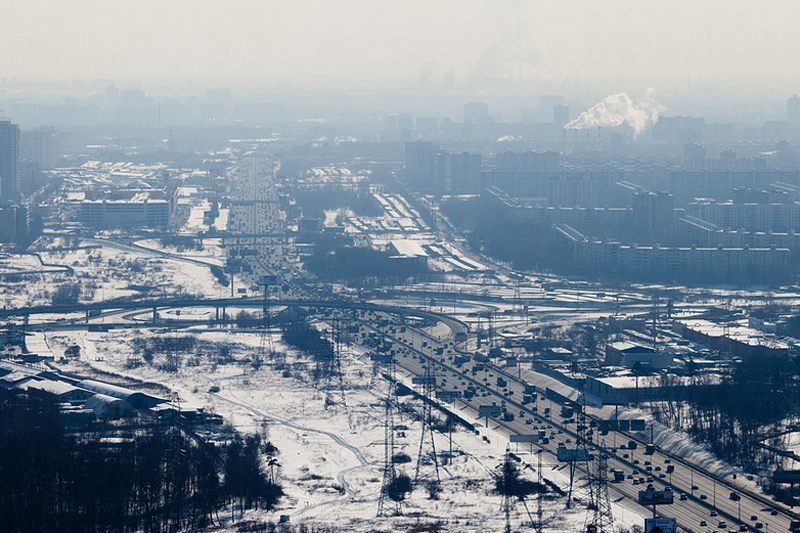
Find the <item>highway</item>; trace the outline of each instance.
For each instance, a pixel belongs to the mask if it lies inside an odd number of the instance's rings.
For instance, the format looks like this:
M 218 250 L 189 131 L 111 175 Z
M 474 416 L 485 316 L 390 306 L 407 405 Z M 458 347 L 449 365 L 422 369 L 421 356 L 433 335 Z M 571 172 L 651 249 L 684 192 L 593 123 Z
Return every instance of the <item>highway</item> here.
M 608 468 L 623 470 L 626 478 L 624 482 L 610 484 L 613 490 L 636 502 L 639 491 L 647 487 L 648 477 L 657 490 L 671 485 L 675 495 L 675 504 L 658 508 L 658 515 L 676 517 L 681 528 L 693 531 L 739 530 L 743 524 L 753 531 L 757 523 L 763 524 L 763 531 L 788 531 L 790 522 L 795 516 L 782 506 L 758 494 L 752 493 L 709 474 L 681 459 L 658 450 L 651 456 L 644 455 L 644 443 L 627 434 L 611 432 L 598 444 L 609 455 Z M 395 359 L 399 366 L 417 376 L 425 375 L 425 365 L 432 365 L 436 372 L 438 388 L 462 392 L 472 385 L 478 392 L 470 399 L 461 398 L 458 402 L 472 410 L 477 415 L 479 405 L 504 404 L 515 416 L 512 421 L 493 419 L 491 426 L 506 434 L 533 434 L 545 428 L 550 439 L 549 443 L 537 445 L 554 455 L 559 445 L 574 449 L 578 440 L 577 425 L 561 419 L 553 409 L 558 409 L 558 404 L 552 404 L 549 418 L 531 408 L 546 402 L 540 390 L 536 404 L 527 406 L 520 404 L 525 384 L 509 374 L 489 365 L 483 370 L 476 370 L 473 360 L 458 367 L 453 364 L 457 353 L 449 342 L 440 342 L 408 326 L 404 331 L 395 323 L 385 327 L 374 327 L 375 320 L 368 319 L 366 328 L 379 332 L 402 348 L 396 350 Z M 609 442 L 626 443 L 630 440 L 637 440 L 637 450 L 608 447 Z M 496 386 L 498 376 L 504 378 L 509 384 L 502 389 Z M 435 355 L 434 348 L 444 348 L 443 356 Z M 740 496 L 739 502 L 730 499 L 731 491 Z M 668 465 L 674 468 L 671 478 L 666 472 Z M 597 451 L 596 441 L 586 445 Z M 726 522 L 726 528 L 718 527 L 721 520 Z M 712 516 L 712 510 L 719 515 Z
M 183 308 L 262 308 L 264 300 L 258 297 L 242 297 L 238 298 L 164 298 L 149 300 L 99 302 L 64 305 L 47 305 L 22 308 L 12 308 L 0 309 L 0 320 L 7 320 L 14 317 L 29 317 L 33 315 L 42 315 L 83 314 L 88 316 L 88 321 L 104 316 L 104 312 L 126 310 L 149 310 Z M 412 316 L 442 322 L 447 325 L 452 336 L 459 332 L 467 333 L 468 326 L 463 322 L 445 314 L 406 307 L 340 299 L 270 299 L 268 301 L 270 307 L 296 307 L 374 311 L 381 311 L 394 315 Z M 53 325 L 66 320 L 61 320 L 38 323 L 37 326 Z M 87 321 L 87 318 L 69 317 L 70 321 Z
M 491 420 L 492 427 L 506 435 L 536 433 L 543 429 L 550 438 L 549 442 L 536 445 L 554 455 L 559 446 L 574 448 L 579 438 L 576 424 L 557 417 L 558 404 L 551 403 L 550 417 L 545 417 L 543 391 L 539 390 L 537 403 L 526 405 L 521 404 L 525 383 L 507 372 L 487 364 L 484 369 L 478 369 L 472 359 L 457 367 L 455 361 L 459 353 L 454 340 L 457 333 L 466 332 L 468 328 L 463 322 L 443 314 L 400 306 L 338 300 L 270 299 L 270 306 L 293 306 L 358 312 L 362 332 L 376 331 L 395 344 L 395 360 L 400 367 L 417 376 L 425 375 L 425 365 L 434 365 L 438 388 L 462 392 L 471 387 L 476 391 L 475 397 L 457 400 L 477 415 L 479 405 L 502 404 L 515 415 L 513 420 Z M 683 529 L 695 531 L 718 531 L 719 520 L 725 520 L 728 530 L 744 524 L 753 529 L 757 522 L 762 523 L 764 531 L 788 531 L 790 521 L 797 517 L 782 506 L 766 498 L 711 475 L 681 459 L 658 450 L 651 456 L 644 455 L 644 443 L 627 434 L 611 432 L 600 442 L 590 442 L 589 446 L 596 450 L 598 446 L 609 454 L 609 469 L 623 470 L 626 481 L 611 484 L 612 490 L 636 502 L 638 493 L 650 482 L 658 489 L 671 485 L 675 493 L 675 504 L 658 508 L 659 515 L 675 517 Z M 108 302 L 62 306 L 47 306 L 0 310 L 0 318 L 36 315 L 87 313 L 101 313 L 101 316 L 90 316 L 89 321 L 102 318 L 102 313 L 189 307 L 261 307 L 264 301 L 259 298 L 220 298 L 216 299 L 163 299 L 129 302 Z M 440 340 L 412 327 L 401 327 L 398 318 L 413 316 L 447 324 L 449 334 Z M 32 327 L 76 327 L 82 319 L 43 322 Z M 610 447 L 609 442 L 626 443 L 630 440 L 637 440 L 637 450 Z M 728 497 L 733 491 L 742 498 L 735 502 Z M 666 473 L 668 465 L 675 469 L 670 478 Z M 149 323 L 135 322 L 137 327 L 149 327 Z M 508 383 L 498 387 L 498 376 Z M 579 465 L 578 471 L 585 471 L 585 465 Z M 442 355 L 434 353 L 441 347 Z M 714 510 L 720 516 L 710 516 Z M 777 515 L 769 514 L 774 509 Z

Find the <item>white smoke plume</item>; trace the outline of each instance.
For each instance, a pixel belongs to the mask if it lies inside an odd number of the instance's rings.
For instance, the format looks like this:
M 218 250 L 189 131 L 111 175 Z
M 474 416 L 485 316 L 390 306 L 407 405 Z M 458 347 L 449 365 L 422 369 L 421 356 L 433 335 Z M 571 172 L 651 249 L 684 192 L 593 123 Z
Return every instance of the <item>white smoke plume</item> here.
M 638 101 L 634 101 L 625 93 L 620 93 L 607 96 L 604 100 L 596 104 L 565 125 L 563 129 L 585 129 L 603 127 L 616 127 L 627 123 L 634 130 L 634 136 L 638 136 L 646 127 L 651 126 L 657 122 L 660 114 L 664 112 L 666 108 L 655 100 L 655 90 L 648 88 Z

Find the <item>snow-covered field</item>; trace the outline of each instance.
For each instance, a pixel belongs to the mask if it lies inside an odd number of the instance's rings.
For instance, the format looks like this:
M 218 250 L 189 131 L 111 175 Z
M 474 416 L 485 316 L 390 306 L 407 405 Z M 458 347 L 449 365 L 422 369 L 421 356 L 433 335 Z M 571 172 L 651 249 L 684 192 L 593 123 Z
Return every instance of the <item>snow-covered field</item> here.
M 258 333 L 199 329 L 178 334 L 197 336 L 197 347 L 176 373 L 163 372 L 149 365 L 126 369 L 126 364 L 133 353 L 133 338 L 143 336 L 143 332 L 117 331 L 110 333 L 72 331 L 48 335 L 48 343 L 56 355 L 74 343 L 81 347 L 81 360 L 67 363 L 64 369 L 88 374 L 95 370 L 123 374 L 164 385 L 179 393 L 182 404 L 212 409 L 242 432 L 263 432 L 279 450 L 280 478 L 286 494 L 275 511 L 249 511 L 244 520 L 276 521 L 280 515 L 289 515 L 293 523 L 304 522 L 316 525 L 333 525 L 348 531 L 404 531 L 417 524 L 441 523 L 447 531 L 500 531 L 504 524 L 500 497 L 492 492 L 492 473 L 501 461 L 506 444 L 499 435 L 488 443 L 462 427 L 453 433 L 454 460 L 441 469 L 442 491 L 438 499 L 432 501 L 422 487 L 414 491 L 403 506 L 403 516 L 376 518 L 384 453 L 384 397 L 388 382 L 373 373 L 371 364 L 358 349 L 348 350 L 343 360 L 346 407 L 342 402 L 337 382 L 314 387 L 309 377 L 310 363 L 307 357 L 284 346 L 276 332 L 271 341 L 274 350 L 285 355 L 285 366 L 267 364 L 256 370 L 247 363 L 262 343 Z M 572 510 L 565 511 L 565 499 L 553 496 L 544 500 L 544 517 L 548 531 L 573 531 L 582 530 L 587 509 L 579 502 Z M 404 413 L 395 417 L 395 425 L 408 427 L 396 432 L 396 451 L 408 454 L 413 462 L 401 466 L 413 477 L 422 426 L 412 413 Z M 543 475 L 563 487 L 567 479 L 557 466 L 545 466 Z M 615 504 L 615 513 L 628 524 L 642 523 L 640 516 Z M 527 519 L 521 504 L 511 516 L 517 527 Z M 437 450 L 449 449 L 447 434 L 435 434 Z M 219 356 L 221 345 L 230 346 L 230 359 L 225 361 Z M 423 464 L 422 477 L 433 477 L 433 465 Z M 174 332 L 147 331 L 146 336 L 176 336 Z M 403 396 L 402 404 L 417 408 L 419 402 Z M 578 488 L 577 496 L 586 500 L 585 489 Z M 208 392 L 211 386 L 219 387 L 219 393 Z
M 49 304 L 56 289 L 61 285 L 80 284 L 80 302 L 104 301 L 122 297 L 141 296 L 176 296 L 188 294 L 213 297 L 224 296 L 229 289 L 221 285 L 211 272 L 210 267 L 185 260 L 157 255 L 111 243 L 104 244 L 97 240 L 87 241 L 92 247 L 69 250 L 58 248 L 54 250 L 44 249 L 39 253 L 46 264 L 60 265 L 71 268 L 72 272 L 68 271 L 26 275 L 4 280 L 0 285 L 0 299 L 5 307 L 18 307 Z M 32 264 L 31 255 L 6 256 L 2 264 L 7 268 L 18 268 L 29 269 Z

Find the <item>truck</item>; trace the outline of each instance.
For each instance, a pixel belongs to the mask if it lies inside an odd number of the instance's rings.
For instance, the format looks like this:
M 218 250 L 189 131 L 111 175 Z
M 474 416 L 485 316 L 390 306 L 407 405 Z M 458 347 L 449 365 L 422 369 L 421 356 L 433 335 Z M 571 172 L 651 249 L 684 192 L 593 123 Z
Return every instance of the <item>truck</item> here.
M 535 399 L 533 395 L 529 394 L 523 394 L 522 401 L 522 403 L 526 405 L 531 403 L 535 401 Z
M 617 483 L 624 482 L 625 478 L 625 476 L 624 471 L 623 471 L 619 469 L 614 469 L 613 472 L 613 481 Z
M 650 443 L 645 445 L 645 449 L 644 454 L 647 455 L 653 455 L 655 452 L 655 448 L 656 450 L 655 444 Z
M 636 441 L 633 440 L 629 440 L 628 443 L 628 449 L 633 450 L 637 449 L 637 445 Z

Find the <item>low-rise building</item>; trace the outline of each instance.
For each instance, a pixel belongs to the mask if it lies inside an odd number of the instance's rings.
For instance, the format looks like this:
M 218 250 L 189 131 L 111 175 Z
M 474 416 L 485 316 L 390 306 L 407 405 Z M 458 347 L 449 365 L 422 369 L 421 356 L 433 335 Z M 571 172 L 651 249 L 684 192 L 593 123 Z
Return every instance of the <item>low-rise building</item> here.
M 669 374 L 656 374 L 644 376 L 625 375 L 606 377 L 587 377 L 584 386 L 584 394 L 605 405 L 624 405 L 655 401 L 682 400 L 686 399 L 700 388 L 713 387 L 719 385 L 719 376 L 710 376 L 704 375 L 702 379 L 694 377 L 680 376 Z
M 82 403 L 92 396 L 92 392 L 88 391 L 65 382 L 46 379 L 34 379 L 21 384 L 18 388 L 25 391 L 29 394 L 41 397 L 55 399 L 60 402 L 78 403 Z
M 659 351 L 643 345 L 631 342 L 624 341 L 610 342 L 606 345 L 605 358 L 606 365 L 621 366 L 632 369 L 635 368 L 645 370 L 661 370 L 670 367 L 674 361 L 671 353 L 664 351 Z

